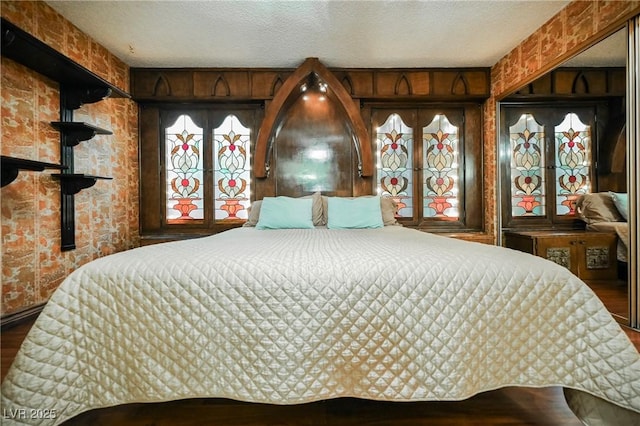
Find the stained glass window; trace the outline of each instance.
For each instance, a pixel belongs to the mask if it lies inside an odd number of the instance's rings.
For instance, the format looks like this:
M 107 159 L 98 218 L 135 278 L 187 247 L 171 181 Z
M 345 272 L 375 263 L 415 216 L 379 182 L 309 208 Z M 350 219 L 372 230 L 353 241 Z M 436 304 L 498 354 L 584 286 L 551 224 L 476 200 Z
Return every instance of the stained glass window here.
M 250 129 L 244 126 L 235 115 L 228 115 L 219 127 L 213 129 L 214 150 L 215 208 L 215 220 L 242 219 L 248 219 L 247 209 L 249 205 L 250 177 Z
M 556 159 L 555 170 L 556 192 L 556 215 L 575 215 L 575 202 L 580 195 L 590 192 L 589 172 L 590 168 L 589 160 L 590 156 L 591 134 L 590 126 L 583 124 L 575 113 L 568 113 L 561 124 L 555 127 L 555 137 Z
M 378 191 L 381 196 L 391 197 L 398 205 L 397 217 L 413 217 L 413 181 L 412 172 L 413 129 L 405 124 L 399 115 L 394 113 L 389 116 L 383 125 L 376 130 L 377 148 L 377 171 Z
M 458 148 L 459 143 L 458 134 L 458 128 L 450 123 L 446 116 L 442 114 L 437 114 L 429 125 L 423 128 L 423 213 L 424 217 L 443 217 L 458 218 Z
M 512 217 L 527 216 L 545 216 L 545 180 L 544 169 L 545 165 L 544 154 L 544 126 L 540 125 L 531 114 L 522 114 L 517 123 L 509 128 L 511 155 L 511 177 Z
M 167 223 L 181 223 L 185 220 L 198 220 L 204 218 L 203 200 L 204 196 L 203 177 L 203 161 L 201 153 L 203 136 L 203 129 L 197 126 L 188 115 L 180 115 L 174 124 L 165 129 L 166 169 L 167 176 L 166 187 L 167 194 L 166 213 Z

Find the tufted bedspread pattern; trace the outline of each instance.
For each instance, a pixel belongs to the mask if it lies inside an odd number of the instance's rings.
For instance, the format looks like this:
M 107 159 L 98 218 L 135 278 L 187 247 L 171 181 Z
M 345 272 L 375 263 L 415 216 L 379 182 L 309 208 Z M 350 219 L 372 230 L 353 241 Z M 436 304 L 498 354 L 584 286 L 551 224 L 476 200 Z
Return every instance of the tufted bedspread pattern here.
M 345 396 L 397 401 L 462 400 L 480 392 L 507 386 L 562 386 L 635 416 L 640 409 L 640 355 L 592 291 L 565 269 L 547 260 L 504 248 L 455 240 L 394 226 L 371 230 L 259 230 L 243 227 L 205 238 L 143 247 L 96 260 L 73 272 L 54 294 L 27 337 L 2 386 L 3 424 L 56 424 L 87 410 L 134 402 L 152 402 L 198 397 L 216 397 L 264 403 L 291 404 Z M 55 418 L 46 418 L 32 410 L 54 410 Z

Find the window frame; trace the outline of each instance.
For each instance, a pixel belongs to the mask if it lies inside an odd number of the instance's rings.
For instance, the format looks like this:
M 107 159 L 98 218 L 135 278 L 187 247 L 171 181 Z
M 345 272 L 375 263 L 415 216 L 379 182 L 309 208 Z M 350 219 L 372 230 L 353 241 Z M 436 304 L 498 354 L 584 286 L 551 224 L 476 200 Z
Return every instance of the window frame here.
M 246 219 L 215 220 L 215 169 L 213 131 L 221 124 L 228 115 L 234 115 L 251 131 L 249 166 L 253 169 L 256 136 L 259 128 L 263 113 L 262 107 L 259 103 L 237 104 L 214 104 L 192 103 L 181 104 L 141 105 L 141 123 L 145 118 L 154 119 L 146 125 L 141 125 L 141 150 L 140 154 L 141 182 L 141 209 L 144 202 L 144 216 L 141 211 L 141 235 L 156 238 L 164 236 L 195 235 L 208 235 L 244 225 Z M 173 124 L 183 114 L 189 115 L 196 125 L 203 128 L 203 145 L 201 149 L 204 169 L 203 180 L 209 183 L 205 186 L 203 205 L 205 209 L 203 219 L 191 219 L 168 223 L 167 218 L 167 182 L 165 129 Z M 251 192 L 255 191 L 255 178 L 252 172 L 250 178 Z M 156 182 L 143 182 L 145 178 Z M 250 203 L 254 196 L 250 193 Z M 148 204 L 154 204 L 158 207 L 154 208 Z
M 369 110 L 372 148 L 377 155 L 378 151 L 376 129 L 383 124 L 392 113 L 397 113 L 408 126 L 413 128 L 413 162 L 411 166 L 413 173 L 413 218 L 398 218 L 398 222 L 405 226 L 432 232 L 465 232 L 482 231 L 484 226 L 484 185 L 483 176 L 482 109 L 480 105 L 471 103 L 449 103 L 443 104 L 417 103 L 371 103 L 366 105 Z M 452 124 L 459 128 L 458 162 L 459 166 L 458 174 L 459 192 L 458 218 L 424 217 L 423 176 L 423 149 L 422 128 L 428 126 L 437 114 L 445 114 Z M 378 191 L 377 164 L 372 186 L 374 191 Z
M 556 188 L 555 171 L 557 158 L 555 134 L 555 127 L 563 122 L 568 113 L 575 113 L 583 123 L 591 127 L 591 137 L 589 181 L 592 193 L 598 191 L 598 174 L 599 142 L 602 136 L 604 126 L 606 122 L 605 109 L 600 102 L 528 102 L 503 102 L 501 106 L 501 118 L 500 145 L 499 149 L 502 199 L 501 207 L 502 213 L 502 228 L 506 230 L 531 229 L 584 229 L 584 223 L 578 216 L 558 215 L 556 211 Z M 532 114 L 535 120 L 545 127 L 544 151 L 545 165 L 545 216 L 513 217 L 511 201 L 511 145 L 509 127 L 513 125 L 521 115 L 527 113 Z

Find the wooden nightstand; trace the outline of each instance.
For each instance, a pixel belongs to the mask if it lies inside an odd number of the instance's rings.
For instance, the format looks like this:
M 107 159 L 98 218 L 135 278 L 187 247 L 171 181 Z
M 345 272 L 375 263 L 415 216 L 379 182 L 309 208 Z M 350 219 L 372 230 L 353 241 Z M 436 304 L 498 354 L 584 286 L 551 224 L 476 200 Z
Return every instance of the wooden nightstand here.
M 583 280 L 615 280 L 617 276 L 616 247 L 617 235 L 613 233 L 582 231 L 534 231 L 526 232 L 505 232 L 505 246 L 514 249 L 533 254 L 550 260 L 567 268 Z

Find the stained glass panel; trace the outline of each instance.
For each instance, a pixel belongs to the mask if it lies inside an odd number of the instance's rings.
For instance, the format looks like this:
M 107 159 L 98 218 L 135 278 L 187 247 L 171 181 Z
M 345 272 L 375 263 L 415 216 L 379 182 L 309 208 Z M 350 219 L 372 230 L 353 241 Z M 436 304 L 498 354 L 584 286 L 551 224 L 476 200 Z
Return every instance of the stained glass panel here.
M 422 129 L 423 135 L 423 205 L 424 217 L 441 217 L 458 218 L 458 195 L 459 191 L 458 180 L 458 152 L 459 146 L 458 127 L 451 124 L 446 116 L 442 114 L 437 114 L 429 125 Z
M 382 196 L 392 197 L 398 206 L 397 217 L 413 217 L 413 200 L 412 193 L 413 189 L 412 172 L 413 129 L 405 124 L 399 115 L 394 113 L 389 116 L 383 125 L 376 130 L 377 150 L 377 169 L 378 193 Z
M 575 113 L 568 113 L 561 124 L 555 127 L 556 162 L 555 166 L 556 196 L 556 215 L 575 215 L 575 202 L 580 195 L 590 192 L 590 185 L 589 176 L 590 166 L 589 159 L 591 143 L 591 127 L 583 123 Z
M 180 223 L 185 220 L 203 219 L 204 215 L 203 202 L 204 195 L 203 178 L 203 161 L 201 153 L 201 148 L 203 137 L 203 129 L 197 126 L 188 115 L 181 115 L 172 126 L 165 129 L 165 137 L 167 184 L 167 194 L 166 215 L 167 223 Z
M 545 131 L 544 126 L 540 125 L 531 114 L 523 114 L 515 124 L 509 128 L 511 155 L 511 177 L 512 217 L 531 216 L 544 216 L 545 212 L 544 135 Z
M 250 201 L 249 193 L 250 189 L 250 129 L 244 126 L 235 115 L 228 115 L 219 127 L 213 130 L 213 137 L 215 148 L 214 154 L 215 190 L 215 220 L 248 219 L 247 209 Z

